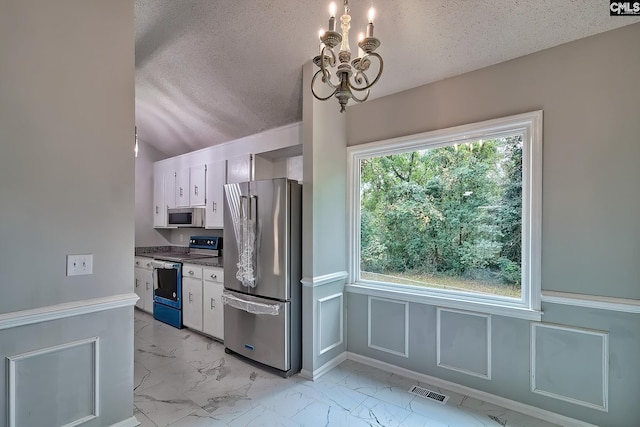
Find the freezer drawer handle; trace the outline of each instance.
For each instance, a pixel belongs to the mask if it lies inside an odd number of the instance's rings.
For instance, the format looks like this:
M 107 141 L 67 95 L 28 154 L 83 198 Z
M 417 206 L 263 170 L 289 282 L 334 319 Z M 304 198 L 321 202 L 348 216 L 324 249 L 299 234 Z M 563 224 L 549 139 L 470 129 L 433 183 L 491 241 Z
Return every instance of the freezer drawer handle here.
M 249 313 L 260 315 L 271 315 L 278 316 L 280 304 L 258 303 L 260 302 L 249 301 L 239 297 L 229 294 L 223 294 L 222 296 L 223 304 L 228 305 L 234 308 L 245 311 Z

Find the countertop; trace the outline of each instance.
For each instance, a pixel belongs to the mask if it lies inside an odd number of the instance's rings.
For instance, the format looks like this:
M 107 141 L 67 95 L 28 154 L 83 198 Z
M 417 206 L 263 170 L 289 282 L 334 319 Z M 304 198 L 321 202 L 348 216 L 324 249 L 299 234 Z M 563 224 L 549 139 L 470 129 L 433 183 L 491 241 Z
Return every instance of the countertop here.
M 166 253 L 170 252 L 178 254 L 190 252 L 188 247 L 174 246 L 156 246 L 152 247 L 135 247 L 135 256 L 142 257 L 154 258 L 155 254 Z M 214 267 L 223 268 L 223 256 L 218 257 L 198 258 L 185 261 L 185 263 L 196 265 L 200 265 L 208 267 Z

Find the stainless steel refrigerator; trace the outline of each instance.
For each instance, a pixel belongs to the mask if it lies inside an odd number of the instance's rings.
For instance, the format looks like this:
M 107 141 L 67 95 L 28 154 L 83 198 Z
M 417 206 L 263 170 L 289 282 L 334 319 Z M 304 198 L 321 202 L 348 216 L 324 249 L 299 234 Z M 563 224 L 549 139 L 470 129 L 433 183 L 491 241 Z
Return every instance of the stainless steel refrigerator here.
M 278 371 L 285 377 L 301 370 L 301 235 L 302 192 L 300 183 L 283 178 L 225 185 L 224 224 L 224 334 L 226 351 L 238 354 Z

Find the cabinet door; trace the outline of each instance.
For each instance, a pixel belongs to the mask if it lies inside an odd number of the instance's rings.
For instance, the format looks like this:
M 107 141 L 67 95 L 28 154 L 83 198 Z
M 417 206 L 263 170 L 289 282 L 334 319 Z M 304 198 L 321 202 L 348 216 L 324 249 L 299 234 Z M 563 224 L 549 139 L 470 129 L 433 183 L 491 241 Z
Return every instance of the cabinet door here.
M 190 190 L 190 206 L 205 206 L 206 198 L 206 182 L 207 166 L 205 165 L 190 167 L 190 182 L 189 186 Z
M 224 224 L 223 203 L 224 188 L 226 173 L 226 161 L 218 161 L 207 165 L 206 180 L 206 203 L 205 228 L 213 228 L 222 229 Z
M 142 290 L 144 302 L 143 310 L 149 313 L 153 313 L 153 270 L 144 270 L 143 279 L 143 283 L 141 283 L 141 287 L 144 286 Z
M 245 155 L 241 156 L 237 156 L 227 160 L 227 183 L 238 183 L 250 181 L 253 179 L 254 173 L 254 164 L 252 155 Z
M 176 172 L 172 170 L 165 173 L 164 195 L 164 201 L 167 209 L 176 207 Z
M 134 270 L 134 292 L 138 295 L 139 299 L 136 303 L 136 307 L 143 309 L 145 308 L 145 296 L 144 292 L 145 286 L 144 288 L 145 275 L 146 269 L 136 267 Z
M 154 201 L 153 222 L 153 226 L 159 228 L 167 226 L 167 211 L 165 207 L 165 176 L 161 173 L 155 173 L 154 176 Z
M 189 179 L 190 169 L 186 168 L 177 171 L 176 180 L 175 195 L 176 203 L 176 207 L 190 207 L 189 195 L 190 197 L 189 186 Z
M 203 313 L 203 332 L 209 335 L 224 340 L 224 313 L 222 299 L 223 287 L 223 283 L 204 281 L 204 295 L 203 302 L 204 306 Z
M 183 324 L 190 328 L 202 331 L 203 316 L 202 289 L 202 279 L 194 279 L 187 277 L 183 277 L 182 282 L 183 314 Z

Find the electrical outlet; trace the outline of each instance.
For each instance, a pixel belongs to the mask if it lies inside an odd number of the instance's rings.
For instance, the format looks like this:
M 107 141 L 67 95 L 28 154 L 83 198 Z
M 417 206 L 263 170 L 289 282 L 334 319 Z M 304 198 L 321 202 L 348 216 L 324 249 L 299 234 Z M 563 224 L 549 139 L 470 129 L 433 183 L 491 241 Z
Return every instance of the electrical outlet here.
M 92 274 L 93 270 L 93 254 L 84 254 L 80 255 L 67 255 L 67 276 L 84 275 L 88 275 Z

